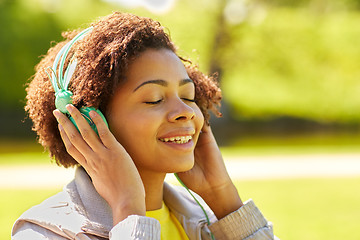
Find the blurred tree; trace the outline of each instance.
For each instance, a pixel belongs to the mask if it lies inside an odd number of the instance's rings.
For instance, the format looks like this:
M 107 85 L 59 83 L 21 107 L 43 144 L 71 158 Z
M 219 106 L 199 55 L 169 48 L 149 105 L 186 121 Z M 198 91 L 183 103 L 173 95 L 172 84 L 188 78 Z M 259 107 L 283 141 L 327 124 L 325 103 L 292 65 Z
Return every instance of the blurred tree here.
M 270 118 L 285 116 L 308 119 L 324 122 L 355 123 L 360 121 L 359 102 L 360 84 L 359 80 L 360 70 L 357 65 L 360 59 L 360 48 L 357 43 L 360 33 L 355 26 L 360 20 L 359 12 L 347 11 L 314 12 L 312 8 L 302 9 L 286 8 L 266 6 L 266 17 L 259 21 L 253 21 L 250 12 L 247 19 L 240 24 L 232 27 L 231 35 L 232 43 L 231 48 L 223 49 L 223 57 L 221 61 L 224 65 L 223 88 L 229 100 L 237 110 L 237 116 L 241 118 L 251 117 Z
M 0 107 L 3 109 L 9 109 L 16 108 L 24 104 L 20 101 L 25 97 L 24 84 L 34 71 L 34 67 L 39 60 L 38 56 L 45 53 L 49 47 L 49 39 L 59 39 L 58 32 L 60 31 L 58 25 L 51 15 L 41 11 L 30 11 L 18 0 L 5 0 L 0 2 L 0 78 L 1 82 L 0 95 Z
M 25 125 L 21 123 L 24 119 L 24 113 L 23 109 L 25 93 L 25 88 L 26 80 L 29 79 L 34 72 L 34 66 L 38 63 L 40 55 L 45 53 L 49 47 L 49 39 L 59 39 L 59 27 L 52 15 L 34 8 L 30 8 L 25 5 L 25 1 L 15 0 L 4 0 L 0 2 L 0 104 L 0 110 L 1 114 L 0 123 L 0 135 L 13 136 L 28 134 L 30 133 L 29 123 Z
M 0 136 L 22 136 L 30 133 L 30 121 L 25 121 L 25 125 L 21 123 L 25 118 L 23 107 L 25 103 L 25 89 L 27 81 L 35 72 L 34 67 L 40 60 L 41 56 L 45 54 L 54 41 L 60 41 L 62 38 L 60 33 L 65 29 L 76 26 L 79 27 L 77 24 L 86 22 L 104 12 L 95 9 L 105 9 L 97 7 L 103 3 L 99 0 L 94 0 L 88 1 L 84 0 L 72 1 L 75 9 L 70 7 L 66 1 L 48 0 L 38 1 L 40 0 L 2 0 L 0 3 L 0 85 L 0 110 L 1 114 L 0 123 Z M 70 19 L 73 25 L 68 24 L 67 19 Z M 67 15 L 72 11 L 72 15 Z

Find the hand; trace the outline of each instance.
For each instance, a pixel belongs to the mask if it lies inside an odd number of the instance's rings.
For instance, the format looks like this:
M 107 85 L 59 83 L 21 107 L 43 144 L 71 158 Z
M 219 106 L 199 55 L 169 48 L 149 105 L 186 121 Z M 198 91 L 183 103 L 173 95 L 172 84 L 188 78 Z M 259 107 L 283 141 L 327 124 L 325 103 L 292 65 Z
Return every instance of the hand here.
M 71 105 L 67 105 L 67 109 L 77 124 L 79 132 L 67 117 L 58 110 L 53 111 L 59 123 L 60 134 L 68 152 L 79 164 L 83 166 L 91 178 L 95 188 L 100 195 L 106 200 L 112 209 L 113 215 L 114 225 L 121 221 L 130 215 L 145 215 L 145 190 L 139 174 L 130 156 L 118 141 L 114 137 L 100 116 L 94 111 L 90 111 L 90 116 L 96 125 L 98 130 L 99 136 L 92 130 L 90 126 L 77 109 Z
M 185 185 L 195 192 L 199 194 L 214 212 L 218 219 L 219 219 L 238 209 L 243 205 L 235 187 L 231 180 L 230 176 L 228 174 L 219 148 L 210 127 L 205 123 L 203 127 L 194 151 L 195 159 L 194 167 L 190 170 L 182 173 L 178 173 L 178 175 Z

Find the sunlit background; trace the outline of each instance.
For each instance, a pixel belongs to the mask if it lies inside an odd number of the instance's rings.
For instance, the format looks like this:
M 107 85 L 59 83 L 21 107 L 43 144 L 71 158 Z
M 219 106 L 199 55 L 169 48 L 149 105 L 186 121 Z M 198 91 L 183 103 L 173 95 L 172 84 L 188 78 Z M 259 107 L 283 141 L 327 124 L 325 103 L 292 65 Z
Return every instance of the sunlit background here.
M 196 62 L 203 71 L 209 74 L 217 73 L 224 98 L 221 110 L 224 116 L 220 119 L 211 118 L 211 124 L 223 152 L 225 161 L 243 199 L 253 198 L 268 219 L 274 223 L 275 234 L 283 239 L 360 239 L 359 225 L 360 209 L 360 91 L 360 0 L 179 0 L 0 0 L 0 207 L 0 239 L 9 239 L 12 222 L 26 209 L 61 189 L 62 184 L 61 175 L 71 179 L 72 174 L 63 170 L 59 172 L 37 143 L 35 134 L 31 132 L 31 122 L 23 111 L 26 84 L 34 73 L 34 67 L 49 48 L 62 39 L 60 32 L 77 28 L 84 28 L 97 18 L 115 11 L 129 12 L 155 19 L 161 22 L 179 48 L 179 55 Z M 31 181 L 34 174 L 40 179 Z

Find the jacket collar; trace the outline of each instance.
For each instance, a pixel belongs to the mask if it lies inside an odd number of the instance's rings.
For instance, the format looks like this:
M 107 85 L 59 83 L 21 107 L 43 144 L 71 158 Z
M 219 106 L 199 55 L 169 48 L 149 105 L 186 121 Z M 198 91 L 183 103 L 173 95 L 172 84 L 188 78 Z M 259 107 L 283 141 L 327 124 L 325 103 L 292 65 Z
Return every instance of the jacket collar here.
M 79 212 L 86 216 L 82 229 L 84 231 L 98 236 L 107 237 L 113 226 L 112 212 L 110 207 L 106 201 L 99 195 L 92 183 L 90 178 L 86 172 L 82 167 L 77 167 L 75 174 L 75 183 L 76 189 L 68 189 L 68 192 L 77 197 L 73 197 L 73 201 L 77 206 Z M 206 225 L 206 218 L 195 201 L 190 197 L 188 192 L 181 186 L 173 187 L 164 182 L 163 198 L 165 203 L 181 224 L 188 236 L 198 236 L 199 232 L 198 229 L 199 225 Z M 209 216 L 214 216 L 203 200 L 194 193 L 197 197 L 197 200 L 200 201 L 207 211 Z M 215 218 L 211 218 L 212 222 L 216 220 Z
M 191 239 L 202 239 L 201 235 L 202 235 L 201 229 L 208 233 L 207 221 L 205 215 L 197 203 L 190 195 L 184 187 L 180 186 L 172 186 L 164 182 L 164 201 L 174 215 L 183 227 L 190 240 Z M 196 198 L 198 202 L 200 202 L 210 219 L 210 222 L 214 222 L 217 220 L 215 216 L 211 210 L 203 200 L 200 196 L 193 192 L 192 193 Z
M 21 227 L 23 222 L 30 222 L 48 229 L 66 238 L 74 239 L 79 234 L 87 233 L 107 239 L 109 237 L 109 233 L 113 226 L 111 209 L 105 200 L 96 191 L 89 177 L 83 168 L 80 167 L 76 169 L 74 180 L 64 187 L 63 191 L 46 200 L 39 205 L 33 207 L 27 211 L 18 219 L 14 225 L 13 231 Z M 189 239 L 200 239 L 200 230 L 206 223 L 205 218 L 200 208 L 190 196 L 183 187 L 173 187 L 164 182 L 164 202 L 182 225 Z M 206 210 L 211 211 L 205 204 L 204 206 Z M 215 216 L 210 211 L 209 216 Z M 203 201 L 199 196 L 198 200 Z
M 85 220 L 82 227 L 83 231 L 102 236 L 108 236 L 110 231 L 113 226 L 113 222 L 112 213 L 111 209 L 107 202 L 100 196 L 93 185 L 91 180 L 87 173 L 82 167 L 77 167 L 75 174 L 75 183 L 76 189 L 69 189 L 72 193 L 76 192 L 77 197 L 73 198 L 74 203 L 77 205 L 78 211 L 82 214 L 86 216 Z

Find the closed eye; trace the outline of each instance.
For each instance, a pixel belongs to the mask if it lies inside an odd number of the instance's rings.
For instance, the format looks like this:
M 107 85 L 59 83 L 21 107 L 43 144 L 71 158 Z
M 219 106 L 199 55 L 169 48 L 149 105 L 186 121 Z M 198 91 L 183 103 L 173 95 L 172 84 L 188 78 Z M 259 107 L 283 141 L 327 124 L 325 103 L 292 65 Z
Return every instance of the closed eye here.
M 195 102 L 195 99 L 181 98 L 186 101 Z
M 157 101 L 151 101 L 145 102 L 146 104 L 155 105 L 160 103 L 164 100 L 161 99 Z M 195 102 L 195 99 L 182 98 L 184 101 Z
M 153 105 L 158 104 L 162 102 L 162 99 L 161 99 L 157 101 L 153 101 L 145 102 L 147 104 Z

